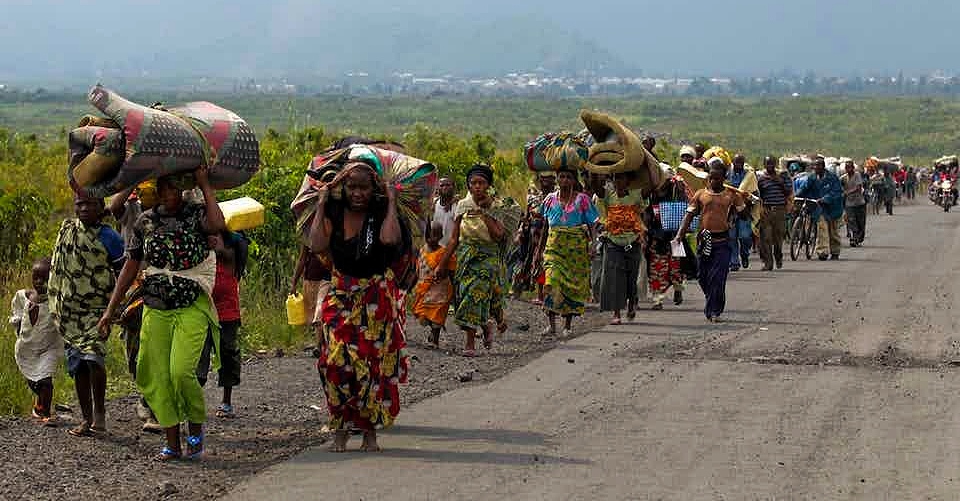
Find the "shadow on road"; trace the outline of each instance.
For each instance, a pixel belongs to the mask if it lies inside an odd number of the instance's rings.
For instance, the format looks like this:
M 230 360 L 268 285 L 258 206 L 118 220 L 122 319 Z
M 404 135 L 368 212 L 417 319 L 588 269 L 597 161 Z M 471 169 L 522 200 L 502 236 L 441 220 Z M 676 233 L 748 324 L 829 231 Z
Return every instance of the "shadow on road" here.
M 545 434 L 531 431 L 495 429 L 470 429 L 428 426 L 397 425 L 383 432 L 386 435 L 394 435 L 415 436 L 438 441 L 454 441 L 458 442 L 471 441 L 485 441 L 489 442 L 528 445 L 547 445 L 549 436 Z
M 377 458 L 408 459 L 436 463 L 465 463 L 511 465 L 540 464 L 560 464 L 587 465 L 594 464 L 590 460 L 560 457 L 556 456 L 530 453 L 477 452 L 402 448 L 385 448 L 383 452 L 377 454 Z M 354 460 L 362 458 L 366 455 L 352 452 L 342 453 L 330 453 L 315 455 L 305 462 L 314 463 L 329 463 Z

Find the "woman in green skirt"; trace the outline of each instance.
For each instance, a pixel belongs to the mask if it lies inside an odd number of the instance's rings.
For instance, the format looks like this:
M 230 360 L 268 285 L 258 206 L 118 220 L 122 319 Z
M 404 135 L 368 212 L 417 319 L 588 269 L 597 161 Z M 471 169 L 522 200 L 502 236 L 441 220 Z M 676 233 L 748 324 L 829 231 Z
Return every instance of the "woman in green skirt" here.
M 146 266 L 143 283 L 144 305 L 136 378 L 137 384 L 166 434 L 166 445 L 154 459 L 165 461 L 179 458 L 202 459 L 204 448 L 202 426 L 206 419 L 204 395 L 196 374 L 198 364 L 208 333 L 213 335 L 215 353 L 219 353 L 219 322 L 210 297 L 216 276 L 216 259 L 207 242 L 207 236 L 218 234 L 225 228 L 224 218 L 208 179 L 207 168 L 201 168 L 196 173 L 164 177 L 157 180 L 158 205 L 140 216 L 134 224 L 132 237 L 127 245 L 128 258 L 120 274 L 108 307 L 98 325 L 103 336 L 107 334 L 126 295 L 144 262 Z M 203 193 L 203 202 L 186 202 L 182 192 L 193 187 L 194 181 Z M 180 422 L 188 423 L 187 449 L 183 451 L 180 438 Z
M 588 195 L 579 191 L 575 170 L 561 170 L 558 174 L 559 191 L 547 195 L 539 211 L 547 221 L 547 236 L 543 259 L 545 275 L 545 292 L 544 307 L 549 319 L 549 326 L 544 333 L 545 338 L 556 336 L 556 316 L 564 317 L 563 337 L 571 336 L 572 318 L 583 314 L 585 301 L 590 297 L 590 261 L 596 248 L 591 245 L 594 227 L 599 217 L 598 211 Z

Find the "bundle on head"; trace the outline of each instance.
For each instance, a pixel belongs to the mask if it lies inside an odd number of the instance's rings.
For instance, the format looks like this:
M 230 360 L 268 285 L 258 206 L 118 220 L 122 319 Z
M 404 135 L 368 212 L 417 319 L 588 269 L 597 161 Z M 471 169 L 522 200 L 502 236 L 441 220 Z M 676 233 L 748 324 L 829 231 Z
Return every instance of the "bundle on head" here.
M 398 152 L 367 145 L 355 144 L 344 148 L 323 153 L 313 159 L 308 168 L 299 192 L 291 204 L 291 210 L 295 213 L 297 230 L 305 242 L 309 241 L 309 231 L 316 213 L 319 184 L 330 181 L 333 175 L 349 164 L 361 162 L 371 168 L 381 182 L 395 188 L 397 192 L 397 204 L 400 217 L 404 219 L 415 235 L 421 235 L 425 228 L 429 207 L 424 206 L 431 198 L 438 180 L 436 168 L 433 164 Z
M 733 161 L 732 155 L 724 148 L 720 146 L 713 146 L 705 151 L 703 155 L 704 160 L 708 161 L 714 158 L 718 158 L 723 161 L 724 165 L 728 167 L 732 165 Z
M 940 158 L 935 161 L 935 166 L 950 167 L 957 167 L 960 163 L 957 155 L 948 155 Z
M 69 136 L 69 160 L 68 177 L 73 187 L 99 197 L 109 196 L 147 180 L 194 170 L 207 165 L 212 186 L 218 190 L 241 186 L 259 170 L 259 144 L 253 132 L 242 118 L 230 111 L 207 102 L 194 102 L 166 110 L 143 106 L 125 99 L 112 91 L 97 84 L 88 95 L 89 102 L 108 117 L 85 116 Z
M 523 153 L 526 165 L 531 171 L 538 172 L 556 171 L 565 169 L 576 170 L 583 169 L 588 160 L 589 154 L 589 146 L 587 140 L 588 133 L 584 132 L 576 133 L 561 132 L 557 133 L 546 133 L 525 144 Z
M 633 187 L 639 189 L 644 193 L 649 193 L 661 184 L 663 175 L 658 162 L 655 157 L 644 148 L 639 137 L 630 129 L 606 114 L 585 110 L 580 112 L 580 117 L 592 137 L 594 143 L 589 148 L 589 156 L 584 167 L 592 173 L 608 175 L 629 172 L 638 172 Z

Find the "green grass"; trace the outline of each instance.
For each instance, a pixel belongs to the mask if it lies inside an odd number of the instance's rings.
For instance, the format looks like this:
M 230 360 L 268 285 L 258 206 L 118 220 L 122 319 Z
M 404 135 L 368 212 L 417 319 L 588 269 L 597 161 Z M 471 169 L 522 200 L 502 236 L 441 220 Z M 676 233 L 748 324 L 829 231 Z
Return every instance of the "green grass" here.
M 910 162 L 925 163 L 946 152 L 953 152 L 960 139 L 960 132 L 951 124 L 960 110 L 960 100 L 922 97 L 714 98 L 581 98 L 559 99 L 533 98 L 398 97 L 342 97 L 212 96 L 165 96 L 171 102 L 206 98 L 232 109 L 252 123 L 261 133 L 269 128 L 282 131 L 319 125 L 326 130 L 388 136 L 402 140 L 419 122 L 464 138 L 477 134 L 491 134 L 501 149 L 514 150 L 543 131 L 580 128 L 576 113 L 583 108 L 601 109 L 621 118 L 634 128 L 666 134 L 675 141 L 704 141 L 748 152 L 751 157 L 801 151 L 818 151 L 855 157 L 903 155 Z M 0 104 L 0 124 L 20 132 L 37 134 L 44 138 L 56 138 L 83 114 L 95 111 L 78 95 L 72 102 Z M 156 97 L 142 96 L 144 102 Z

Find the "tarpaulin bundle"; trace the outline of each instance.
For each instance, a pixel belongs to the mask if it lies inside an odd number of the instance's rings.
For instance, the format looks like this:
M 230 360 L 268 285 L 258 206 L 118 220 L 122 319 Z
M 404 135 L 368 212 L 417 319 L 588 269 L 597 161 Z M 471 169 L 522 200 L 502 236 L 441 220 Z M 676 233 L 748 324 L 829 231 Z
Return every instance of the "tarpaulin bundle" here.
M 252 130 L 244 120 L 234 113 L 208 102 L 193 102 L 167 109 L 143 106 L 128 100 L 98 84 L 89 92 L 88 101 L 108 117 L 84 116 L 80 125 L 69 134 L 70 159 L 68 177 L 72 186 L 93 196 L 104 197 L 117 193 L 147 180 L 178 173 L 194 171 L 201 166 L 208 166 L 211 185 L 216 189 L 230 189 L 244 184 L 259 170 L 259 144 Z

